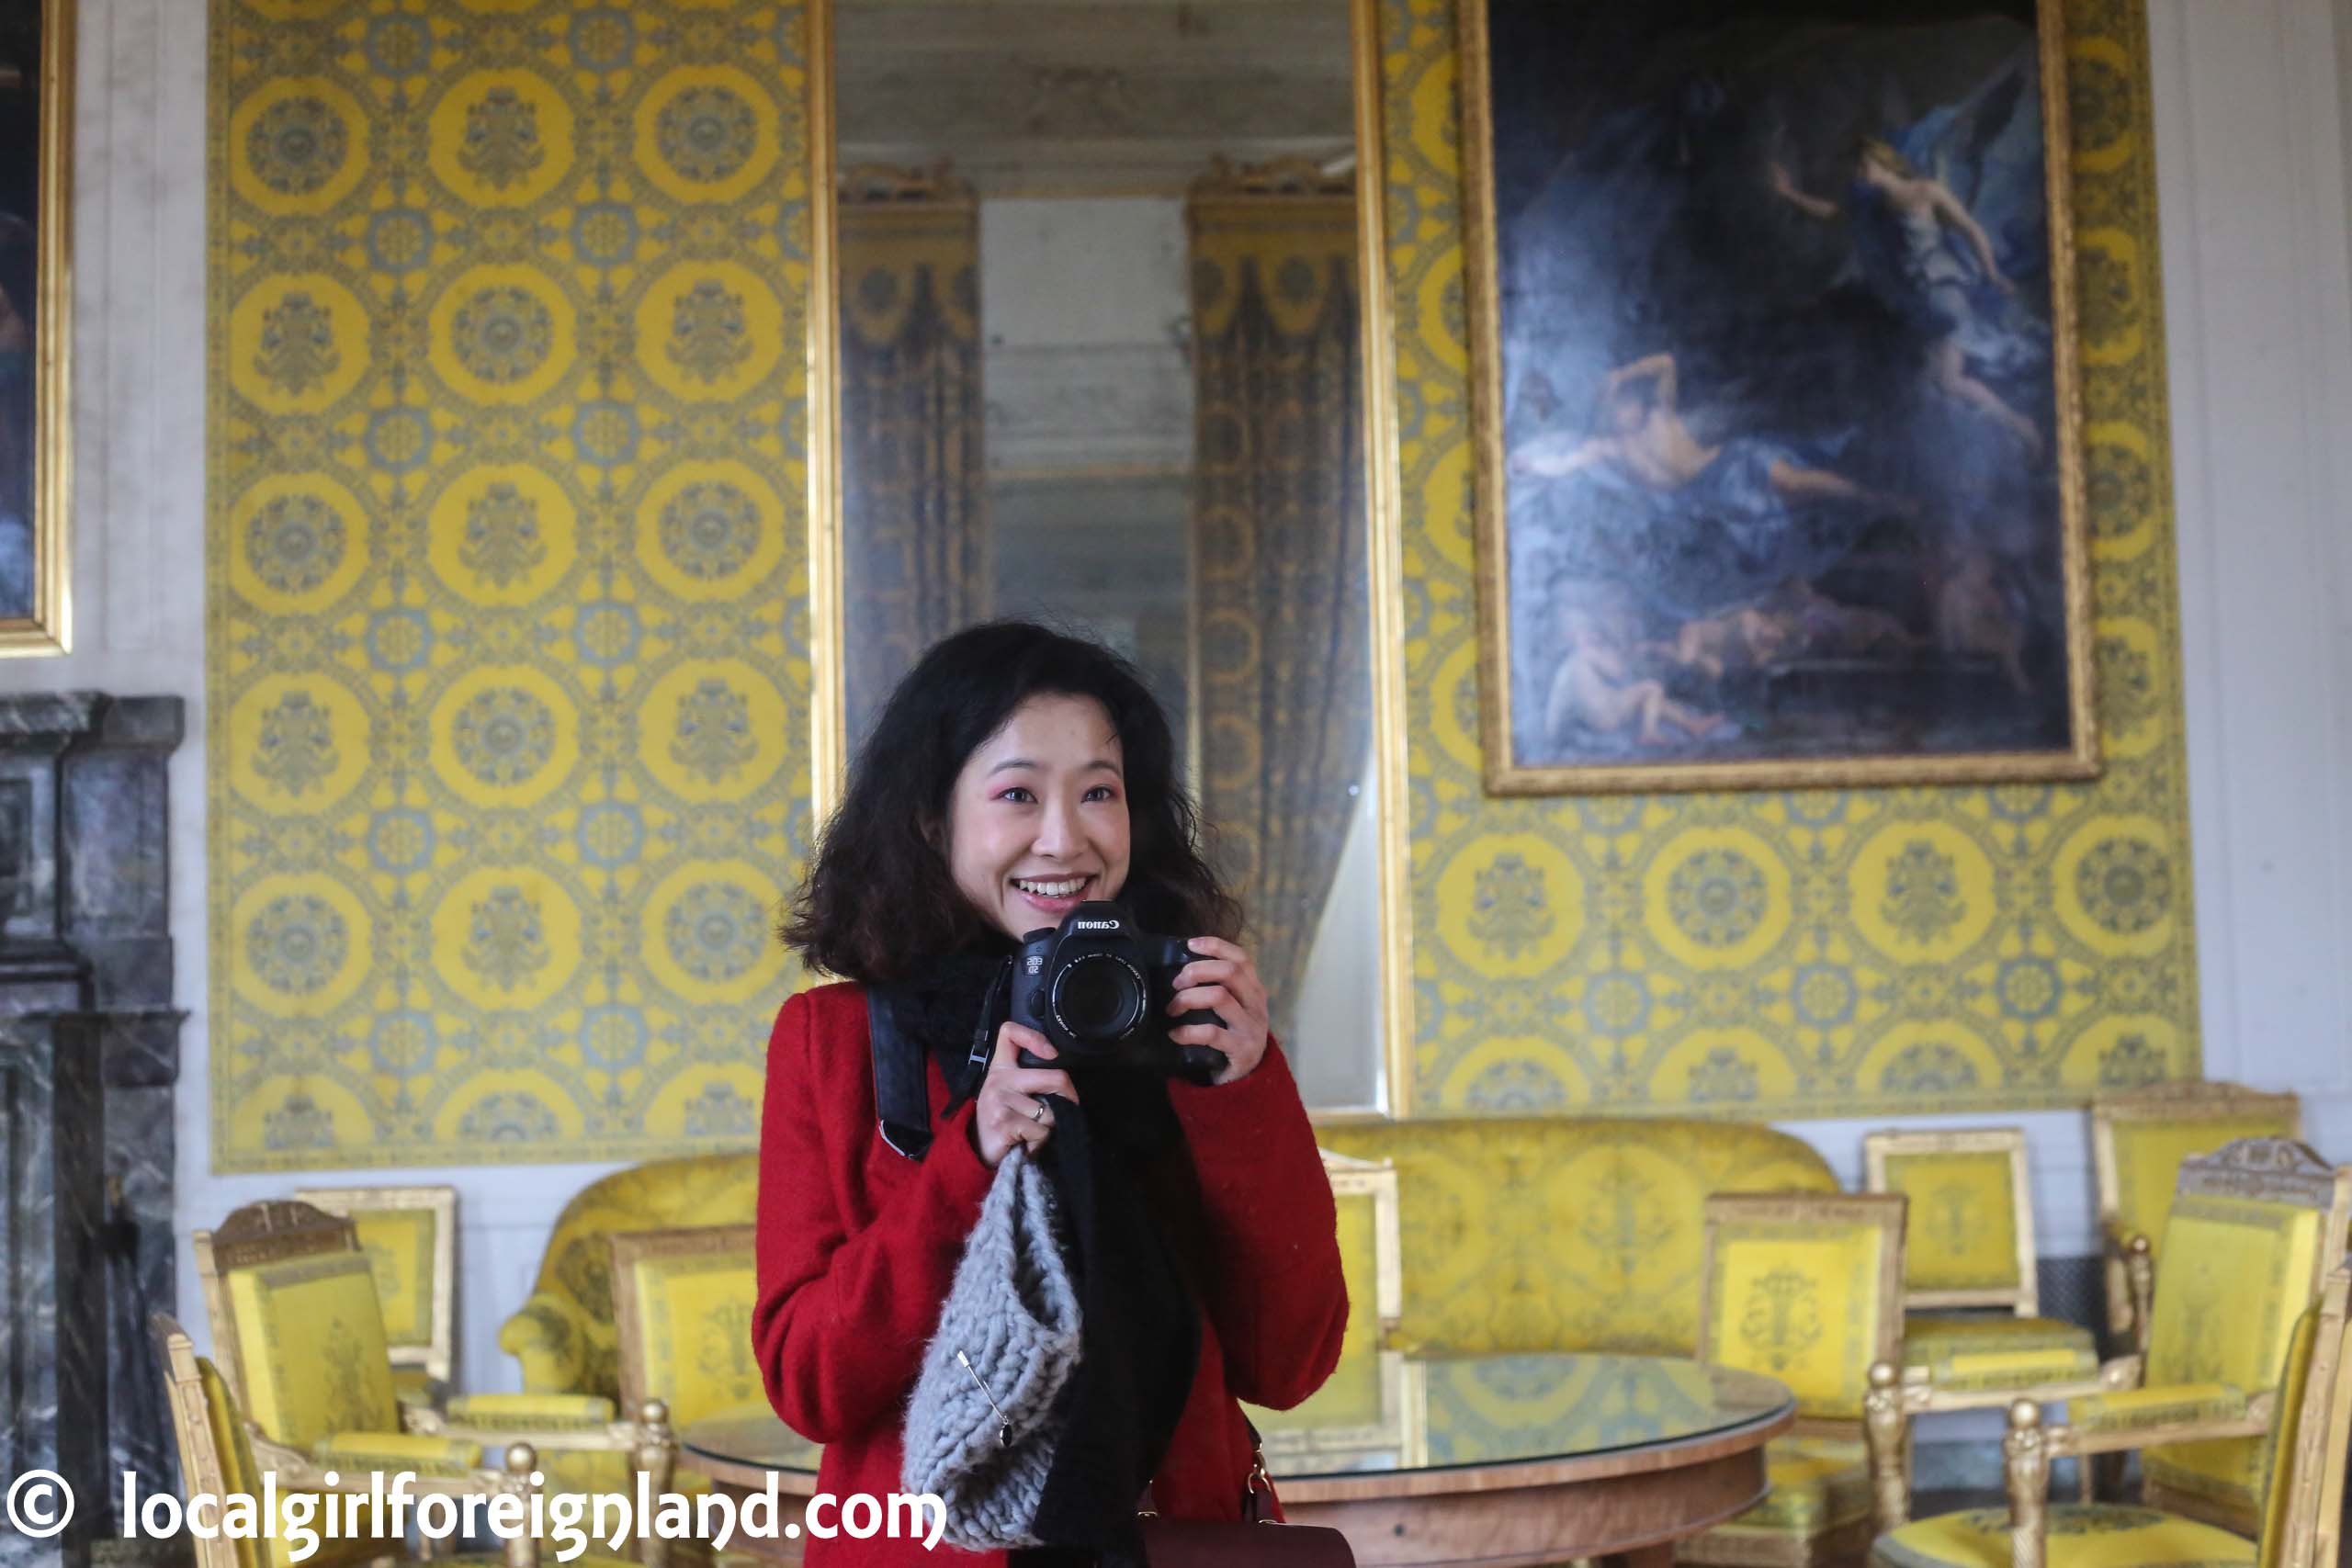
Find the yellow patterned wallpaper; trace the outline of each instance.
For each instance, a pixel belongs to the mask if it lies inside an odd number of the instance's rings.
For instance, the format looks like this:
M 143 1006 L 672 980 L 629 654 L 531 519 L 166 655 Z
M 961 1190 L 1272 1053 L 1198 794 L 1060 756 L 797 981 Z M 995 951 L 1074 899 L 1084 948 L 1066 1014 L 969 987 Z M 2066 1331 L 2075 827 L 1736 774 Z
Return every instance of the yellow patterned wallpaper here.
M 1386 179 L 1402 446 L 1411 887 L 1416 1027 L 1410 1092 L 1416 1111 L 1647 1111 L 1792 1117 L 2081 1103 L 2095 1089 L 2196 1074 L 2199 1054 L 2157 247 L 2143 11 L 2133 0 L 2067 0 L 2100 730 L 2108 771 L 2096 784 L 1529 799 L 1489 798 L 1482 793 L 1453 0 L 1383 0 Z
M 209 582 L 213 1157 L 220 1170 L 627 1157 L 745 1145 L 754 1136 L 765 1029 L 793 979 L 769 930 L 808 832 L 803 349 L 809 243 L 802 9 L 786 0 L 211 0 L 209 118 Z

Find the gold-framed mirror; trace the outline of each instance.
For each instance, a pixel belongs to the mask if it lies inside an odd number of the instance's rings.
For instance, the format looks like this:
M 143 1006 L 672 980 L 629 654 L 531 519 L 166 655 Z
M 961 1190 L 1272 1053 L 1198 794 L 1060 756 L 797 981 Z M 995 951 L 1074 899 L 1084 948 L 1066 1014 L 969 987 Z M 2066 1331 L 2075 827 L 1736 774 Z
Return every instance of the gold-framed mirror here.
M 960 626 L 1004 614 L 1036 616 L 1091 634 L 1133 659 L 1175 722 L 1216 855 L 1249 909 L 1248 942 L 1274 998 L 1274 1021 L 1310 1109 L 1324 1117 L 1404 1113 L 1409 1033 L 1396 458 L 1380 183 L 1381 116 L 1374 0 L 808 0 L 812 188 L 817 193 L 810 320 L 810 548 L 813 804 L 821 821 L 873 711 L 924 646 Z

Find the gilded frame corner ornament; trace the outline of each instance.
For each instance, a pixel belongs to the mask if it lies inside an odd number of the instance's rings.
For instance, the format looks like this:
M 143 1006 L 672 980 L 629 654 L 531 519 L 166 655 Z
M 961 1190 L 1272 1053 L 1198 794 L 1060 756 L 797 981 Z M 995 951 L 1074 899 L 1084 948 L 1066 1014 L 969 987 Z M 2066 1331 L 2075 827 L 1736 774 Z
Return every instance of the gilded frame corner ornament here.
M 35 293 L 31 512 L 32 601 L 28 616 L 0 616 L 0 657 L 64 655 L 72 647 L 71 514 L 72 489 L 71 332 L 71 196 L 75 8 L 71 0 L 39 0 L 41 26 L 35 228 Z
M 1374 1103 L 1317 1111 L 1318 1124 L 1395 1119 L 1410 1115 L 1414 1033 L 1408 849 L 1403 529 L 1385 172 L 1386 157 L 1379 0 L 1347 0 L 1357 181 L 1356 209 L 1366 474 L 1373 725 L 1371 765 L 1378 792 L 1375 843 L 1379 887 L 1378 951 L 1381 1037 Z M 834 0 L 802 0 L 808 70 L 808 175 L 811 193 L 811 288 L 807 316 L 808 410 L 807 506 L 811 817 L 821 825 L 839 804 L 848 763 L 840 334 L 841 265 L 837 190 L 840 178 Z
M 1485 791 L 1498 796 L 1757 789 L 1774 790 L 2091 780 L 2102 773 L 2096 703 L 2076 257 L 2064 0 L 2038 0 L 2036 8 L 2048 219 L 2059 536 L 2069 744 L 2064 750 L 1634 762 L 1515 763 L 1509 682 L 1510 605 L 1504 503 L 1500 312 L 1495 201 L 1495 137 L 1487 0 L 1460 0 L 1456 6 L 1464 287 L 1470 356 L 1471 529 L 1476 548 L 1480 739 Z

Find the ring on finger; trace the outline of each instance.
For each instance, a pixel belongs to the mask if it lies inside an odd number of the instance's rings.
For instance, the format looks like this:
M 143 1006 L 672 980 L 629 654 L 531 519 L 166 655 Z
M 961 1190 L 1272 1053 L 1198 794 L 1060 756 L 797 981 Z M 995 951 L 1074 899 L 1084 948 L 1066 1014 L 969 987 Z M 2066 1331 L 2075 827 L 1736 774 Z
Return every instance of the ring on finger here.
M 1050 1109 L 1043 1099 L 1039 1099 L 1033 1101 L 1031 1119 L 1041 1125 L 1050 1125 Z

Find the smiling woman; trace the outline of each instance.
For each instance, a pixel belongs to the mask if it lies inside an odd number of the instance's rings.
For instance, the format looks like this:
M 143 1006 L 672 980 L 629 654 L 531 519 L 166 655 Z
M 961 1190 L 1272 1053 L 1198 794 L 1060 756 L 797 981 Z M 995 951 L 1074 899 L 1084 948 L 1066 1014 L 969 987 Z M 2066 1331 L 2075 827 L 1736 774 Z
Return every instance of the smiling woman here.
M 1369 0 L 1130 0 L 1089 9 L 1035 0 L 942 6 L 908 0 L 817 0 L 817 37 L 831 33 L 833 126 L 811 136 L 831 189 L 831 310 L 817 307 L 811 510 L 819 809 L 834 784 L 831 762 L 866 737 L 891 686 L 933 640 L 994 614 L 1021 614 L 1084 633 L 1130 659 L 1173 724 L 1181 770 L 1201 807 L 1216 870 L 1235 889 L 1310 1105 L 1395 1110 L 1393 1055 L 1404 1038 L 1400 723 L 1392 716 L 1395 599 L 1385 361 L 1378 209 L 1356 199 L 1358 146 L 1377 144 Z M 1080 897 L 1012 888 L 1032 924 Z

